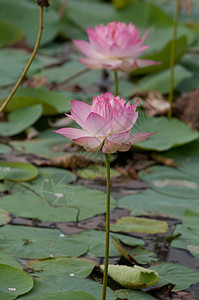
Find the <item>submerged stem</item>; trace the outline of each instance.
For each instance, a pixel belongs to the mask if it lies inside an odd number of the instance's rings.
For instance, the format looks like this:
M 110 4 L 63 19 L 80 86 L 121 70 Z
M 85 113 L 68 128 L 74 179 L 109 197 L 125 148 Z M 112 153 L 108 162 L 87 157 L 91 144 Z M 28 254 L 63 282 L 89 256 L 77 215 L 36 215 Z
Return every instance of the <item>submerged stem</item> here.
M 43 27 L 43 6 L 40 6 L 40 22 L 38 35 L 36 43 L 31 56 L 26 66 L 18 80 L 14 87 L 4 102 L 0 108 L 0 114 L 3 110 L 7 105 L 17 90 L 25 76 L 36 54 L 39 47 L 39 46 L 41 39 Z
M 174 78 L 174 63 L 175 59 L 176 41 L 176 34 L 177 30 L 178 14 L 179 4 L 179 0 L 176 0 L 176 6 L 174 15 L 173 26 L 173 37 L 171 45 L 170 63 L 170 82 L 169 95 L 169 99 L 170 107 L 168 113 L 168 117 L 171 118 L 172 116 L 172 106 L 173 102 Z
M 110 154 L 106 153 L 105 155 L 106 159 L 107 178 L 107 193 L 106 212 L 106 236 L 105 255 L 105 263 L 104 268 L 103 283 L 102 300 L 106 300 L 106 294 L 107 280 L 108 272 L 109 254 L 109 245 L 110 227 Z
M 118 75 L 117 71 L 114 72 L 115 84 L 115 97 L 118 96 Z

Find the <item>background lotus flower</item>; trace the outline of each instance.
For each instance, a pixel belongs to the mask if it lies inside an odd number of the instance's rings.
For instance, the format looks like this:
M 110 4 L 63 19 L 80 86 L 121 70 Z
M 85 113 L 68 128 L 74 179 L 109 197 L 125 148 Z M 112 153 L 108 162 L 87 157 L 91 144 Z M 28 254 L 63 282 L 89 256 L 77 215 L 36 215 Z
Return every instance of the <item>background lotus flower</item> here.
M 142 38 L 139 38 L 140 33 L 138 29 L 130 22 L 128 26 L 122 22 L 115 22 L 108 23 L 105 27 L 104 25 L 97 26 L 93 29 L 88 26 L 87 30 L 89 42 L 81 40 L 72 40 L 77 46 L 87 57 L 81 58 L 78 61 L 85 65 L 89 68 L 94 69 L 101 69 L 105 68 L 109 69 L 113 71 L 131 71 L 140 68 L 152 65 L 158 63 L 153 61 L 149 60 L 138 59 L 137 57 L 145 50 L 149 47 L 149 45 L 141 46 L 148 32 L 146 32 Z
M 102 151 L 105 153 L 113 153 L 117 151 L 126 151 L 130 149 L 131 145 L 142 141 L 154 134 L 155 133 L 143 133 L 129 134 L 138 117 L 138 113 L 136 110 L 137 102 L 131 106 L 130 103 L 119 97 L 120 96 L 115 97 L 109 92 L 93 98 L 92 106 L 80 101 L 71 100 L 71 115 L 67 115 L 79 124 L 83 129 L 69 128 L 62 128 L 56 131 L 54 131 L 72 140 L 76 143 L 82 146 L 89 151 L 98 151 L 102 146 Z

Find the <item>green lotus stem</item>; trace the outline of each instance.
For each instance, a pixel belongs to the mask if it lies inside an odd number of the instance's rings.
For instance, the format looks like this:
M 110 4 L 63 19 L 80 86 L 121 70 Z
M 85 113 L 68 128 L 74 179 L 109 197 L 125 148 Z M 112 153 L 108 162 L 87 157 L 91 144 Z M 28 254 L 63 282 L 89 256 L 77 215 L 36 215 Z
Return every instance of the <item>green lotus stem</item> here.
M 169 95 L 169 99 L 170 107 L 168 111 L 168 117 L 171 118 L 172 116 L 172 106 L 173 102 L 174 86 L 174 65 L 175 59 L 176 41 L 177 26 L 178 18 L 178 14 L 179 4 L 179 0 L 176 0 L 176 6 L 174 15 L 173 26 L 173 37 L 171 45 L 170 63 L 170 82 Z
M 36 43 L 31 56 L 26 66 L 18 80 L 14 87 L 4 102 L 0 108 L 0 113 L 2 112 L 12 98 L 15 93 L 20 85 L 26 74 L 29 68 L 33 61 L 39 47 L 39 46 L 41 39 L 43 27 L 43 6 L 40 6 L 40 22 L 38 35 Z
M 118 75 L 117 71 L 114 72 L 115 84 L 115 96 L 118 96 Z
M 105 261 L 104 268 L 103 283 L 102 300 L 106 300 L 106 296 L 107 280 L 108 272 L 109 254 L 109 247 L 110 229 L 110 154 L 106 153 L 105 155 L 106 159 L 107 178 L 107 192 L 106 211 L 106 236 L 105 255 Z

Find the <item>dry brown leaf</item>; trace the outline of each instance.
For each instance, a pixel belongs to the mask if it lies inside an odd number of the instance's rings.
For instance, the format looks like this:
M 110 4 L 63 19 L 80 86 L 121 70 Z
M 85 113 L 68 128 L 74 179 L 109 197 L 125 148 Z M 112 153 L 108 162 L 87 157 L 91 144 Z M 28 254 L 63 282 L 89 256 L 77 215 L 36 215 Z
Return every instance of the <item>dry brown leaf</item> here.
M 51 159 L 49 164 L 52 166 L 60 167 L 65 168 L 75 169 L 76 168 L 83 168 L 87 166 L 92 163 L 92 161 L 84 156 L 83 155 L 73 154 L 66 154 L 68 155 L 56 157 L 52 159 Z
M 151 155 L 152 159 L 153 159 L 157 162 L 167 166 L 171 166 L 175 167 L 176 166 L 174 160 L 170 158 L 165 157 L 159 154 L 153 152 L 152 154 L 151 152 Z

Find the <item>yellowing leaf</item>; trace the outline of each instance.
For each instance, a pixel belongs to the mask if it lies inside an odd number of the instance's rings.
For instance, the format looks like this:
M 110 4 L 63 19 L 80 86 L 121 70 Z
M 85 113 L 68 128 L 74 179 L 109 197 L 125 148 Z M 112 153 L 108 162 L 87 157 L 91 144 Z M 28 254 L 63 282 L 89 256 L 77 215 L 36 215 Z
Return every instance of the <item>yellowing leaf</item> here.
M 156 271 L 143 268 L 136 265 L 134 267 L 130 267 L 121 265 L 109 265 L 108 268 L 108 275 L 114 280 L 120 284 L 121 286 L 132 289 L 140 289 L 152 286 L 153 285 L 159 280 L 159 276 L 157 272 Z M 104 270 L 104 264 L 99 267 L 103 270 Z

